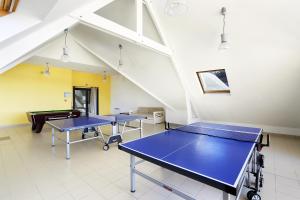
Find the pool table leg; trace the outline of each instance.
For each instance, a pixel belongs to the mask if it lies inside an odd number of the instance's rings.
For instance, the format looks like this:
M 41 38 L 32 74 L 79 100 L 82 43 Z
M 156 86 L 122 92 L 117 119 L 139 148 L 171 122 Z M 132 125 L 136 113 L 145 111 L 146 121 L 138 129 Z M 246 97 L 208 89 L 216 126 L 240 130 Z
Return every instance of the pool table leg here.
M 56 146 L 55 145 L 55 130 L 56 129 L 52 128 L 52 147 Z
M 36 126 L 34 131 L 36 132 L 34 133 L 41 133 L 42 129 L 43 129 L 44 123 L 38 123 Z
M 66 158 L 67 160 L 70 159 L 70 131 L 67 131 L 66 134 Z

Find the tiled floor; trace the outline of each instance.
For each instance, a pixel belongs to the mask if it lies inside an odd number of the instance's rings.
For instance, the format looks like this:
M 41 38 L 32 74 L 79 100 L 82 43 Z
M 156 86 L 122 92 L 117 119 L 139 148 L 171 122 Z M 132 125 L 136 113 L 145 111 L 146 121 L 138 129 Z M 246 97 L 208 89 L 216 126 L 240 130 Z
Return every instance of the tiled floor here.
M 125 153 L 118 150 L 116 146 L 112 146 L 108 152 L 102 151 L 102 144 L 98 141 L 90 141 L 71 145 L 71 160 L 65 160 L 65 146 L 61 141 L 57 141 L 56 148 L 50 148 L 50 129 L 46 127 L 41 134 L 32 134 L 29 126 L 19 127 L 0 129 L 0 137 L 10 136 L 0 141 L 0 200 L 72 200 L 76 199 L 87 200 L 124 200 L 128 199 L 153 200 L 167 199 L 172 200 L 180 199 L 179 197 L 141 178 L 137 177 L 137 191 L 133 195 L 129 190 L 129 156 Z M 276 135 L 272 135 L 271 140 L 271 147 L 263 150 L 266 157 L 266 168 L 264 169 L 265 183 L 262 192 L 262 199 L 267 200 L 293 200 L 300 199 L 300 138 Z M 139 165 L 139 169 L 150 174 L 163 181 L 176 187 L 200 200 L 216 200 L 221 199 L 222 193 L 217 190 L 146 162 Z M 145 125 L 145 129 L 146 135 L 157 132 L 163 128 L 162 126 Z M 125 138 L 130 139 L 138 136 L 138 134 L 133 132 Z M 80 134 L 75 134 L 75 137 L 80 137 Z

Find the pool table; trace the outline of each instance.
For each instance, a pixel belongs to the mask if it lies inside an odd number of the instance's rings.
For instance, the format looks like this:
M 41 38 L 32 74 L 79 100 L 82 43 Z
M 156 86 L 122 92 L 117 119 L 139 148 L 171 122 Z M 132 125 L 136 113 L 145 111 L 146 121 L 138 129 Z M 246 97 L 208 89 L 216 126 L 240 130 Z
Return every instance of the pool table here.
M 28 120 L 32 123 L 32 131 L 36 133 L 40 133 L 46 121 L 56 120 L 60 119 L 75 118 L 80 116 L 80 111 L 71 109 L 69 110 L 60 110 L 42 111 L 26 112 Z

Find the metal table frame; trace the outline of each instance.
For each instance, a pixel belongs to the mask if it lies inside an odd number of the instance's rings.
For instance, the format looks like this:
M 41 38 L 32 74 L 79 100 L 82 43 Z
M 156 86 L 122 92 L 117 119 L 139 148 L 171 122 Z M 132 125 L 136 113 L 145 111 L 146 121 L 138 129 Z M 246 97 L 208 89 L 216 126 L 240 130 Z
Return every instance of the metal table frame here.
M 157 185 L 162 187 L 167 190 L 174 193 L 183 198 L 189 200 L 195 200 L 194 198 L 180 191 L 179 190 L 151 177 L 148 175 L 136 169 L 137 165 L 145 161 L 150 162 L 162 167 L 178 173 L 183 175 L 187 177 L 219 189 L 223 191 L 223 200 L 229 200 L 233 198 L 237 200 L 240 196 L 243 188 L 244 187 L 251 189 L 256 189 L 250 186 L 252 183 L 250 179 L 254 177 L 257 181 L 260 175 L 258 171 L 261 167 L 257 160 L 257 155 L 259 154 L 257 148 L 257 144 L 254 143 L 250 152 L 249 153 L 244 165 L 238 178 L 237 177 L 238 182 L 236 186 L 229 186 L 232 188 L 225 188 L 221 189 L 222 187 L 215 185 L 208 181 L 200 180 L 196 177 L 191 176 L 184 172 L 184 169 L 179 169 L 169 164 L 158 161 L 156 159 L 146 155 L 144 155 L 140 152 L 137 152 L 133 150 L 126 150 L 126 147 L 122 148 L 122 145 L 119 145 L 119 149 L 123 150 L 130 154 L 130 186 L 131 192 L 136 192 L 136 175 L 138 175 Z M 262 136 L 262 129 L 256 140 L 257 143 Z M 136 161 L 135 157 L 138 157 L 142 160 Z M 259 192 L 259 185 L 257 189 Z
M 136 121 L 136 120 L 140 121 L 139 123 L 140 127 L 135 127 L 127 126 L 128 121 L 120 122 L 112 122 L 105 124 L 99 124 L 96 129 L 97 135 L 83 139 L 71 141 L 70 138 L 71 131 L 79 130 L 84 128 L 88 128 L 95 127 L 95 125 L 86 126 L 78 128 L 75 128 L 71 130 L 66 131 L 62 131 L 57 127 L 54 126 L 49 122 L 46 123 L 52 126 L 52 135 L 51 140 L 52 138 L 51 146 L 55 148 L 55 139 L 58 139 L 62 141 L 66 144 L 66 160 L 70 159 L 71 155 L 70 149 L 70 145 L 73 144 L 90 140 L 96 139 L 100 139 L 106 145 L 116 142 L 113 138 L 118 138 L 118 137 L 122 139 L 123 135 L 127 132 L 129 132 L 139 130 L 140 134 L 140 137 L 143 137 L 143 119 L 135 119 L 131 121 Z M 101 131 L 101 126 L 105 126 L 107 125 L 111 125 L 112 127 L 112 135 L 105 141 L 102 130 Z M 55 136 L 55 130 L 57 130 L 60 132 L 65 132 L 66 134 L 66 138 L 65 140 Z M 119 128 L 120 124 L 122 127 L 122 132 L 119 132 Z M 125 130 L 125 127 L 129 127 L 132 129 Z M 117 140 L 118 143 L 122 141 Z
M 188 195 L 173 187 L 153 178 L 150 176 L 136 169 L 137 164 L 138 165 L 147 160 L 143 160 L 135 161 L 137 156 L 130 154 L 130 188 L 131 192 L 135 192 L 136 190 L 136 175 L 138 175 L 155 184 L 162 187 L 167 190 L 187 200 L 196 200 L 196 199 Z M 250 187 L 251 183 L 251 177 L 250 172 L 254 171 L 256 167 L 253 168 L 253 166 L 256 166 L 256 162 L 255 155 L 256 149 L 255 147 L 252 153 L 251 159 L 247 162 L 246 169 L 248 170 L 244 170 L 243 175 L 242 175 L 239 188 L 237 188 L 237 193 L 235 197 L 236 200 L 238 200 L 241 194 L 243 186 Z M 232 196 L 231 194 L 225 191 L 223 191 L 223 200 L 230 200 Z M 251 171 L 250 171 L 250 167 L 251 167 Z M 245 184 L 246 181 L 246 186 Z

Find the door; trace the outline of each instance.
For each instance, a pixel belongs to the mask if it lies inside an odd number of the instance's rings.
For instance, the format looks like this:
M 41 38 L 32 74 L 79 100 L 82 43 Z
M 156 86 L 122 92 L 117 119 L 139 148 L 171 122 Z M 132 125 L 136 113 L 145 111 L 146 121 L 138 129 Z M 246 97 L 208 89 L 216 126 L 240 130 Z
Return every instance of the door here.
M 79 110 L 81 112 L 81 116 L 98 115 L 98 88 L 84 88 L 74 87 L 73 90 L 73 109 Z

